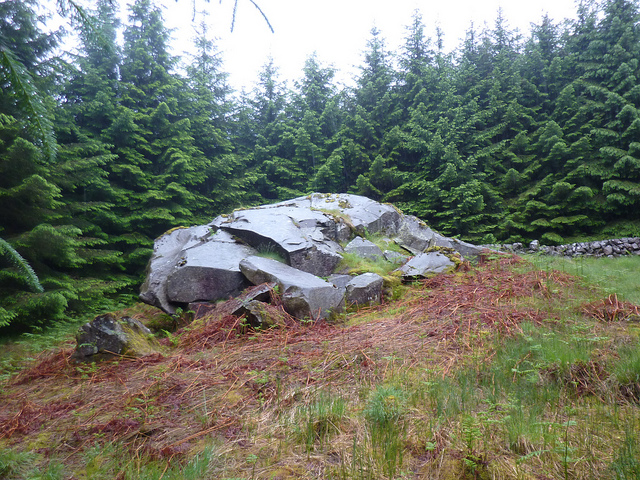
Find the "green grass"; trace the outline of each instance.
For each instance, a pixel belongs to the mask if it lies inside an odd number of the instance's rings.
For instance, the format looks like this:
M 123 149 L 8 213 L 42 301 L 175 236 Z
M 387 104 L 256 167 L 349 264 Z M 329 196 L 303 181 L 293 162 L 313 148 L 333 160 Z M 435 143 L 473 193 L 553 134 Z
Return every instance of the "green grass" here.
M 407 411 L 407 394 L 403 389 L 393 386 L 380 385 L 373 391 L 368 400 L 364 411 L 364 415 L 370 435 L 372 448 L 380 462 L 382 472 L 390 478 L 394 477 L 398 468 L 402 464 L 404 436 L 405 432 L 404 417 Z
M 86 450 L 85 457 L 85 466 L 82 472 L 87 479 L 121 478 L 125 480 L 195 480 L 209 478 L 218 461 L 217 453 L 213 447 L 209 446 L 186 462 L 173 462 L 165 460 L 157 460 L 147 455 L 132 455 L 120 445 L 112 443 L 102 444 L 97 443 L 92 447 Z
M 617 480 L 640 480 L 640 443 L 638 439 L 638 433 L 640 425 L 631 422 L 625 428 L 625 435 L 624 440 L 617 453 L 616 459 L 611 466 L 611 470 Z
M 603 257 L 605 258 L 581 257 L 567 258 L 558 256 L 538 255 L 526 255 L 525 258 L 530 261 L 538 268 L 542 270 L 549 270 L 554 269 L 583 278 L 585 283 L 602 292 L 603 295 L 617 294 L 620 299 L 640 305 L 640 281 L 638 281 L 638 272 L 640 272 L 640 256 L 632 255 L 613 258 Z
M 327 392 L 322 391 L 316 396 L 315 400 L 308 404 L 298 407 L 294 417 L 294 433 L 305 445 L 307 453 L 311 453 L 314 449 L 318 449 L 322 450 L 331 437 L 340 432 L 340 428 L 345 416 L 346 410 L 346 403 L 344 399 L 340 397 L 336 397 Z
M 257 256 L 270 259 L 275 260 L 281 263 L 287 263 L 282 253 L 278 250 L 274 244 L 261 244 L 258 249 Z
M 0 449 L 0 478 L 4 480 L 22 479 L 27 480 L 61 480 L 65 478 L 64 473 L 64 466 L 57 461 L 44 462 L 44 466 L 34 466 L 34 464 L 43 461 L 42 456 L 31 452 L 16 452 L 9 449 Z

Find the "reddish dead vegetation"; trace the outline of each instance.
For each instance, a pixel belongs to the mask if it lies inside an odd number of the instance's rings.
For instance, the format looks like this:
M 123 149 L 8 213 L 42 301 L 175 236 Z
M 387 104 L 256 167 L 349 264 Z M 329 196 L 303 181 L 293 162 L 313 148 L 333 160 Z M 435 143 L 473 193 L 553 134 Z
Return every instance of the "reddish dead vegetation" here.
M 19 385 L 36 379 L 55 376 L 59 375 L 60 372 L 69 366 L 69 359 L 73 351 L 70 349 L 65 349 L 47 357 L 42 360 L 33 367 L 20 373 L 13 381 L 14 384 Z
M 524 262 L 520 257 L 508 256 L 493 262 L 483 262 L 482 266 L 462 276 L 454 274 L 437 276 L 422 282 L 428 291 L 427 295 L 414 301 L 403 317 L 418 322 L 427 321 L 432 329 L 428 333 L 432 336 L 455 336 L 461 328 L 472 331 L 485 326 L 504 333 L 510 333 L 523 321 L 538 323 L 550 319 L 548 312 L 532 308 L 523 308 L 514 303 L 514 299 L 536 295 L 548 298 L 554 295 L 550 289 L 550 285 L 570 286 L 576 281 L 571 276 L 555 271 L 548 272 L 534 271 L 516 274 L 510 266 Z
M 615 293 L 605 299 L 587 304 L 582 307 L 582 312 L 588 316 L 604 322 L 612 322 L 628 320 L 632 317 L 640 317 L 640 307 L 628 302 L 620 301 Z
M 408 367 L 428 359 L 445 374 L 460 358 L 460 352 L 469 335 L 481 329 L 493 329 L 509 334 L 523 321 L 538 323 L 549 319 L 549 313 L 531 308 L 519 308 L 513 300 L 519 297 L 537 296 L 552 297 L 550 285 L 570 285 L 571 277 L 555 272 L 514 273 L 512 266 L 522 261 L 517 257 L 502 257 L 473 269 L 466 264 L 466 274 L 440 275 L 423 282 L 423 288 L 414 290 L 402 301 L 363 310 L 352 317 L 355 326 L 347 327 L 324 322 L 304 323 L 296 321 L 284 312 L 274 296 L 275 304 L 268 307 L 274 327 L 254 332 L 239 318 L 228 314 L 223 305 L 181 332 L 177 347 L 168 354 L 156 354 L 136 359 L 124 358 L 99 364 L 93 369 L 68 363 L 69 351 L 61 351 L 14 378 L 0 393 L 0 439 L 20 443 L 30 434 L 49 432 L 56 442 L 49 448 L 63 452 L 70 458 L 97 441 L 117 440 L 137 452 L 143 451 L 155 457 L 169 458 L 186 452 L 203 437 L 217 435 L 241 444 L 245 419 L 276 400 L 282 408 L 298 400 L 289 391 L 326 386 L 350 386 L 365 381 L 369 383 L 381 380 L 389 369 Z
M 553 365 L 542 371 L 542 373 L 554 381 L 563 385 L 572 390 L 575 396 L 595 396 L 603 400 L 603 395 L 608 391 L 605 384 L 611 373 L 606 368 L 606 362 L 598 360 L 590 360 L 586 362 L 580 361 L 571 364 L 568 369 L 563 370 L 557 365 Z

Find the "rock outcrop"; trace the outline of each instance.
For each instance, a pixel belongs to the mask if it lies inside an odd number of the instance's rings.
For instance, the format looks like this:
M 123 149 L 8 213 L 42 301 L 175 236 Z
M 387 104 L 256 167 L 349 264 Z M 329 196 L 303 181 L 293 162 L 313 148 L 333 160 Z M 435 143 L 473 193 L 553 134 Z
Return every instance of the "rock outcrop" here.
M 377 278 L 365 287 L 360 284 L 373 278 L 367 277 L 356 280 L 352 276 L 342 280 L 339 285 L 321 280 L 335 273 L 345 249 L 365 258 L 391 262 L 399 266 L 412 255 L 419 256 L 432 247 L 442 247 L 444 260 L 452 252 L 461 257 L 469 258 L 479 254 L 482 248 L 442 236 L 415 217 L 404 215 L 393 206 L 379 203 L 365 197 L 348 194 L 314 194 L 279 203 L 241 210 L 215 218 L 209 225 L 174 229 L 156 240 L 140 296 L 143 301 L 172 314 L 179 308 L 237 296 L 246 287 L 274 281 L 281 290 L 285 310 L 297 317 L 322 318 L 351 304 L 368 304 L 381 300 L 382 278 Z M 398 273 L 407 278 L 436 273 L 451 266 L 443 260 L 423 267 L 417 275 L 413 266 Z M 391 242 L 400 245 L 407 255 L 381 249 L 362 236 L 386 236 L 385 249 Z M 266 256 L 281 258 L 279 262 Z

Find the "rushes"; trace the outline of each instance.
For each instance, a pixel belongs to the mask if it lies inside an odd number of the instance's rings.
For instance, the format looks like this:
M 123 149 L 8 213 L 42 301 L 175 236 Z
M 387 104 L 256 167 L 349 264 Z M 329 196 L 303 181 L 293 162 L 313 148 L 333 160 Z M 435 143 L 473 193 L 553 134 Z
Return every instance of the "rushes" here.
M 340 433 L 340 427 L 346 412 L 346 403 L 344 399 L 340 397 L 335 397 L 326 391 L 321 391 L 315 400 L 309 404 L 298 407 L 295 416 L 295 431 L 297 436 L 305 446 L 306 452 L 310 453 L 316 449 L 322 450 L 329 439 L 334 435 Z
M 402 465 L 405 427 L 404 422 L 407 401 L 405 391 L 393 386 L 379 386 L 370 396 L 364 414 L 370 434 L 371 443 L 376 456 L 382 463 L 382 470 L 389 478 L 393 478 L 398 468 Z

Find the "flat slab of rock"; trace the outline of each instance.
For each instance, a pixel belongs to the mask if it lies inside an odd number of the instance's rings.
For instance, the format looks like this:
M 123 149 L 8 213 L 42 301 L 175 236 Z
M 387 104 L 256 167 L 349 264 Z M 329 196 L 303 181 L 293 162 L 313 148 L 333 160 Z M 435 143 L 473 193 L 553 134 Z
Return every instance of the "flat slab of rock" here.
M 208 241 L 183 250 L 174 266 L 167 272 L 165 287 L 166 299 L 173 305 L 185 304 L 198 301 L 214 301 L 237 296 L 244 289 L 250 285 L 240 270 L 239 264 L 242 259 L 255 254 L 257 250 L 233 241 L 225 232 L 218 232 Z
M 283 306 L 287 312 L 297 318 L 306 318 L 319 319 L 326 318 L 333 312 L 340 312 L 344 306 L 344 290 L 340 289 L 316 276 L 296 269 L 272 259 L 254 256 L 241 260 L 240 268 L 243 273 L 250 281 L 256 285 L 269 282 L 273 282 L 278 285 L 282 294 Z
M 372 242 L 363 238 L 358 236 L 345 246 L 345 252 L 354 254 L 362 258 L 373 260 L 375 260 L 383 257 L 383 253 L 381 249 L 376 245 Z
M 302 271 L 316 275 L 326 276 L 333 272 L 341 257 L 339 253 L 342 249 L 338 243 L 324 236 L 325 229 L 331 231 L 333 220 L 319 211 L 301 208 L 293 201 L 289 203 L 284 203 L 237 211 L 230 215 L 216 218 L 211 225 L 234 235 L 253 246 L 259 251 L 274 251 L 283 256 L 287 264 Z
M 455 263 L 442 253 L 436 252 L 420 253 L 414 257 L 397 270 L 402 273 L 403 280 L 408 281 L 414 280 L 418 278 L 426 278 L 435 274 L 444 272 L 455 269 Z

